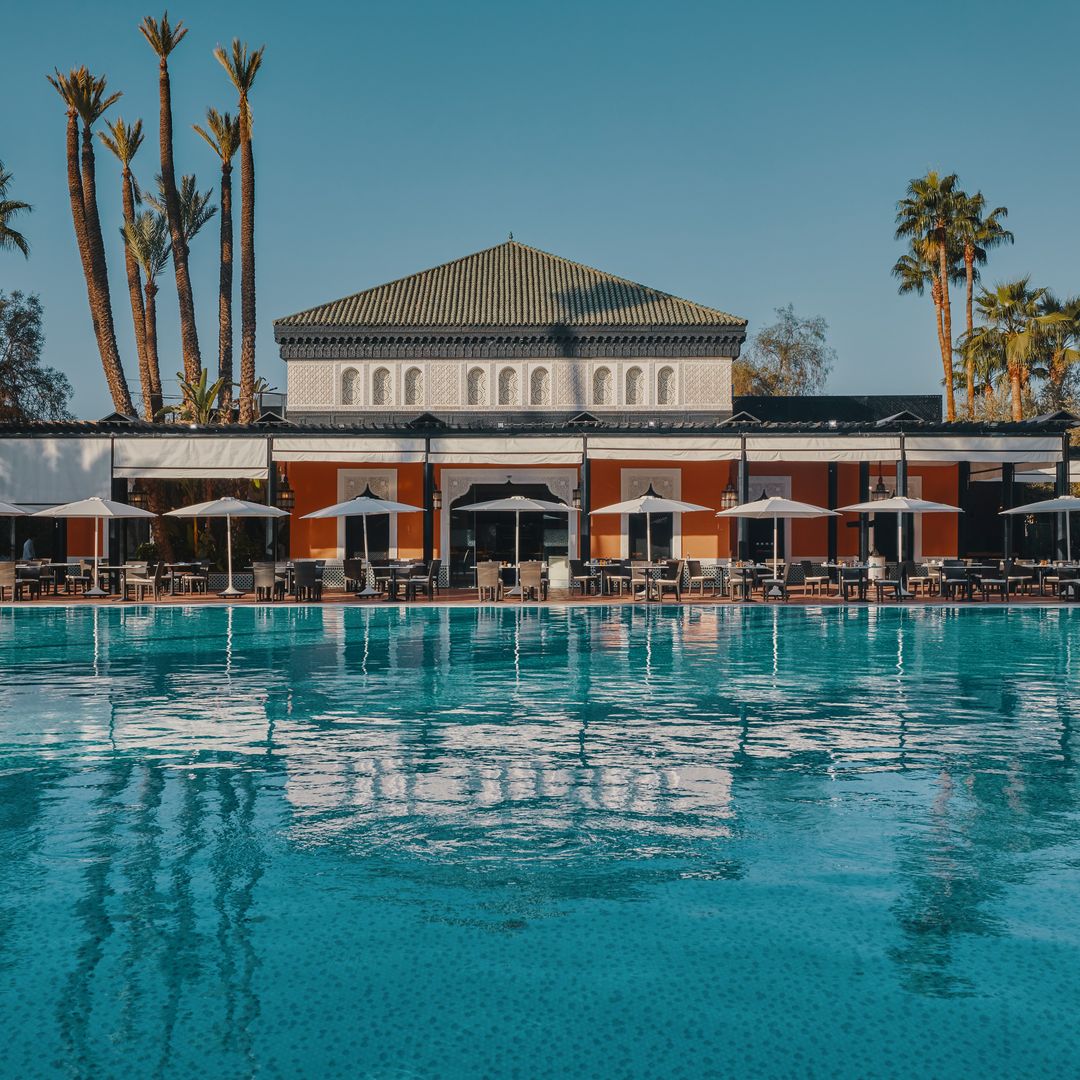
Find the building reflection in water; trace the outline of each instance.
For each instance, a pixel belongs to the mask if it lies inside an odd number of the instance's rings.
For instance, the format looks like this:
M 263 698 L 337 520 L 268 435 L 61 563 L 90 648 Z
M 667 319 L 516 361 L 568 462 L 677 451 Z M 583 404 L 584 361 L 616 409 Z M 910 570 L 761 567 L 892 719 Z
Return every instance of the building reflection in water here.
M 744 608 L 668 610 L 647 606 L 541 609 L 510 605 L 470 608 L 227 608 L 187 615 L 179 609 L 49 610 L 28 642 L 16 615 L 0 614 L 0 647 L 12 688 L 2 744 L 0 965 L 26 963 L 24 922 L 41 896 L 68 900 L 61 918 L 72 937 L 50 1020 L 75 1074 L 100 1075 L 116 1047 L 155 1047 L 148 1071 L 161 1074 L 196 1064 L 193 1001 L 211 1001 L 219 1048 L 240 1074 L 257 1069 L 261 970 L 272 938 L 259 931 L 284 867 L 297 858 L 347 878 L 358 865 L 375 877 L 435 888 L 502 890 L 496 906 L 502 920 L 538 919 L 589 900 L 630 901 L 662 883 L 705 878 L 751 883 L 782 852 L 801 845 L 806 857 L 789 872 L 813 874 L 820 839 L 835 836 L 839 860 L 869 860 L 890 882 L 888 955 L 899 984 L 920 996 L 947 997 L 978 992 L 977 978 L 956 959 L 961 942 L 1009 933 L 1002 900 L 1043 867 L 1040 854 L 1073 842 L 1078 797 L 1071 729 L 1080 698 L 1073 681 L 1072 650 L 1080 619 L 1066 609 L 1001 614 L 1023 622 L 1025 650 L 1003 661 L 991 622 L 955 610 L 801 612 Z M 455 922 L 454 896 L 441 891 L 428 917 Z

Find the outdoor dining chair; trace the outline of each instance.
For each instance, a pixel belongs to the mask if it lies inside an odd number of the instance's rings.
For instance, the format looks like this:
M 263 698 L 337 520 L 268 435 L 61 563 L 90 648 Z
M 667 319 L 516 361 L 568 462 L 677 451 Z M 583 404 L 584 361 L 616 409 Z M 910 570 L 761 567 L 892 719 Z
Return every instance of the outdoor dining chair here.
M 689 596 L 692 596 L 696 585 L 702 598 L 704 598 L 704 590 L 706 582 L 706 578 L 700 560 L 687 560 L 688 584 L 687 591 Z M 715 596 L 715 584 L 713 584 L 713 591 Z
M 365 587 L 367 579 L 367 565 L 363 559 L 357 558 L 348 558 L 343 560 L 343 574 L 346 591 L 358 592 Z
M 842 600 L 847 603 L 854 594 L 859 601 L 865 601 L 867 597 L 868 582 L 866 570 L 856 567 L 841 567 L 839 571 L 839 587 Z
M 142 569 L 133 564 L 134 574 L 130 569 L 124 578 L 123 585 L 124 593 L 123 597 L 126 601 L 129 589 L 135 592 L 137 603 L 143 602 L 146 593 L 150 591 L 155 602 L 159 600 L 163 587 L 163 580 L 165 569 L 165 562 L 159 561 L 152 576 L 148 572 L 148 563 L 141 563 Z
M 500 563 L 493 561 L 486 561 L 476 563 L 476 575 L 478 599 L 482 601 L 488 599 L 495 601 L 501 600 L 503 595 L 503 588 Z
M 293 586 L 294 598 L 298 603 L 302 600 L 310 600 L 321 601 L 322 595 L 322 581 L 315 560 L 296 560 L 294 566 L 294 581 Z
M 605 569 L 604 578 L 608 595 L 615 594 L 621 596 L 631 589 L 631 576 L 629 564 L 625 559 L 610 563 Z
M 674 592 L 676 601 L 681 601 L 683 567 L 685 563 L 681 560 L 667 560 L 664 573 L 656 578 L 655 583 L 658 598 L 662 603 L 664 592 Z
M 425 568 L 422 564 L 418 567 L 414 568 L 414 572 L 404 580 L 404 597 L 406 601 L 414 601 L 419 593 L 423 593 L 430 600 L 434 600 L 436 592 L 436 582 L 441 569 L 441 559 L 435 559 Z
M 273 601 L 284 598 L 285 592 L 285 580 L 278 576 L 275 563 L 262 561 L 253 563 L 253 587 L 256 601 L 263 600 Z
M 11 561 L 0 562 L 0 602 L 4 601 L 6 594 L 13 602 L 16 598 L 17 580 L 15 563 Z
M 751 600 L 755 581 L 755 572 L 753 567 L 745 566 L 732 566 L 729 572 L 729 595 L 731 602 L 739 599 Z
M 519 564 L 519 576 L 520 598 L 523 603 L 527 597 L 539 601 L 547 600 L 547 590 L 543 575 L 543 563 L 539 561 L 527 561 Z
M 596 591 L 598 580 L 590 571 L 583 560 L 577 559 L 570 559 L 569 564 L 571 593 L 578 589 L 585 596 Z
M 792 570 L 792 564 L 785 564 L 782 573 L 766 577 L 761 581 L 761 585 L 763 598 L 766 602 L 770 600 L 787 601 L 789 597 L 789 587 L 791 582 Z
M 830 580 L 828 574 L 816 573 L 811 560 L 801 560 L 800 565 L 802 576 L 803 595 L 820 595 L 828 587 Z
M 915 573 L 916 568 L 913 561 L 903 561 L 896 569 L 896 576 L 891 578 L 881 578 L 874 581 L 875 595 L 877 603 L 882 603 L 888 596 L 897 601 L 909 599 L 914 595 L 907 585 Z

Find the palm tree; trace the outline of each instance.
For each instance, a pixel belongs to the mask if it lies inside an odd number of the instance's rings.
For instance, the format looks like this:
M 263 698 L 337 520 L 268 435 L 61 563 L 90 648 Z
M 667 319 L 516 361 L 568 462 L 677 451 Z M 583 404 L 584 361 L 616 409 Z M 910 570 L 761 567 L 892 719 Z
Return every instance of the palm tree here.
M 193 294 L 188 267 L 188 253 L 180 217 L 179 193 L 176 186 L 173 147 L 171 85 L 167 59 L 188 31 L 181 21 L 171 25 L 166 11 L 159 22 L 148 15 L 138 28 L 159 58 L 159 105 L 160 113 L 159 134 L 163 199 L 172 242 L 172 256 L 178 296 L 183 362 L 188 381 L 197 381 L 202 366 L 195 315 Z
M 927 246 L 927 256 L 932 251 L 937 263 L 941 305 L 942 342 L 941 355 L 943 367 L 948 421 L 955 421 L 956 415 L 953 381 L 953 348 L 950 291 L 950 257 L 956 245 L 956 220 L 960 208 L 956 175 L 941 176 L 931 169 L 924 177 L 911 179 L 906 196 L 897 204 L 896 237 L 922 240 Z
M 240 229 L 241 271 L 241 359 L 239 405 L 239 423 L 250 423 L 254 418 L 256 306 L 255 279 L 254 222 L 255 185 L 252 146 L 252 121 L 249 97 L 256 74 L 260 68 L 265 46 L 249 52 L 247 45 L 234 38 L 230 54 L 218 45 L 214 54 L 229 76 L 238 93 L 239 145 L 241 168 L 241 206 Z
M 177 193 L 178 197 L 179 216 L 181 232 L 186 245 L 190 247 L 190 243 L 203 227 L 217 213 L 217 208 L 211 204 L 212 189 L 208 189 L 204 192 L 198 192 L 195 174 L 185 174 L 181 179 L 181 183 Z M 158 196 L 145 195 L 146 202 L 162 214 L 165 214 L 164 191 L 161 176 L 157 176 Z
M 106 379 L 115 410 L 130 416 L 134 411 L 115 336 L 103 242 L 97 210 L 92 125 L 120 95 L 104 96 L 105 80 L 96 78 L 83 66 L 63 75 L 57 70 L 49 80 L 65 103 L 67 115 L 67 138 L 66 147 L 69 197 L 78 248 L 86 282 L 92 322 Z M 80 170 L 80 147 L 78 122 L 81 117 L 84 126 Z
M 1068 320 L 1063 312 L 1040 313 L 1040 307 L 1048 290 L 1031 288 L 1029 277 L 1015 282 L 998 285 L 993 291 L 984 288 L 975 300 L 985 324 L 976 328 L 965 343 L 966 348 L 985 353 L 996 351 L 1003 357 L 1008 373 L 1010 392 L 1011 418 L 1015 421 L 1023 420 L 1023 394 L 1039 357 L 1045 353 L 1048 340 L 1053 328 Z
M 989 249 L 1013 242 L 1013 234 L 1001 223 L 1008 214 L 1006 207 L 996 207 L 987 215 L 985 198 L 980 191 L 971 197 L 962 192 L 958 194 L 959 210 L 956 221 L 956 235 L 963 248 L 966 290 L 966 334 L 969 338 L 974 330 L 973 307 L 974 284 L 978 277 L 975 265 L 986 265 Z M 975 371 L 973 367 L 974 357 L 969 357 L 966 363 L 966 388 L 968 417 L 974 418 Z
M 160 372 L 148 363 L 145 335 L 145 309 L 138 261 L 125 241 L 125 265 L 139 367 L 144 417 L 151 422 L 161 406 Z M 122 237 L 126 237 L 126 230 L 135 222 L 135 205 L 140 197 L 131 169 L 131 162 L 143 142 L 142 120 L 128 126 L 119 116 L 98 137 L 121 164 L 123 226 L 121 230 Z
M 0 251 L 17 249 L 28 258 L 29 252 L 29 245 L 24 235 L 10 226 L 9 221 L 18 213 L 32 211 L 31 204 L 7 198 L 7 189 L 13 178 L 12 174 L 5 170 L 2 160 L 0 162 Z
M 1046 290 L 1039 304 L 1039 310 L 1042 315 L 1059 314 L 1065 317 L 1046 329 L 1045 336 L 1048 349 L 1047 364 L 1047 380 L 1049 404 L 1056 410 L 1066 407 L 1065 381 L 1070 371 L 1080 360 L 1080 297 L 1073 297 L 1062 301 Z
M 183 372 L 178 372 L 177 376 L 184 395 L 184 404 L 167 406 L 162 410 L 163 414 L 181 415 L 197 424 L 209 426 L 226 418 L 220 406 L 219 400 L 225 385 L 224 380 L 219 378 L 213 384 L 207 385 L 208 374 L 204 368 L 196 383 L 189 383 L 185 378 Z
M 942 313 L 942 292 L 939 274 L 939 262 L 934 244 L 924 239 L 912 238 L 909 243 L 909 251 L 898 260 L 892 270 L 892 275 L 899 281 L 898 292 L 902 295 L 913 293 L 921 295 L 929 288 L 935 312 L 935 323 L 940 352 L 947 350 Z M 949 253 L 948 264 L 949 281 L 955 284 L 963 280 L 963 272 L 957 254 L 954 250 Z
M 232 160 L 239 146 L 240 136 L 239 120 L 210 107 L 207 111 L 207 127 L 193 125 L 194 129 L 216 153 L 221 163 L 220 209 L 219 338 L 219 377 L 223 382 L 221 400 L 223 415 L 230 416 L 232 401 L 233 362 L 232 296 L 233 284 L 233 236 L 232 213 Z
M 144 313 L 144 342 L 148 366 L 152 371 L 160 372 L 158 353 L 156 308 L 157 279 L 167 266 L 171 253 L 171 246 L 167 222 L 161 213 L 148 210 L 137 215 L 131 223 L 126 223 L 123 232 L 126 250 L 130 251 L 141 270 L 144 281 L 145 302 Z M 152 399 L 155 419 L 159 414 L 163 404 L 159 374 L 155 393 Z

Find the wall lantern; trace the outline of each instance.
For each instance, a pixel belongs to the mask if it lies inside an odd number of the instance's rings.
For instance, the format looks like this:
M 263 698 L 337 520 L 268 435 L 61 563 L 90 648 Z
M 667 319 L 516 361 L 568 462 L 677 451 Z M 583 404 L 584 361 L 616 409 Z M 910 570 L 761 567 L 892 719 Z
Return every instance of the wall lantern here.
M 278 487 L 276 498 L 276 505 L 281 509 L 290 512 L 294 509 L 295 503 L 295 492 L 290 486 L 286 472 L 282 469 L 279 474 Z
M 734 508 L 738 503 L 738 493 L 730 480 L 723 490 L 720 497 L 720 509 L 727 510 Z
M 431 501 L 433 510 L 441 510 L 442 504 L 442 492 L 437 486 L 432 490 Z
M 892 497 L 892 493 L 885 485 L 879 467 L 879 474 L 877 483 L 871 493 L 870 497 L 872 501 L 876 502 L 888 500 Z
M 140 487 L 134 487 L 129 494 L 129 504 L 134 507 L 141 509 L 148 509 L 148 495 L 146 491 Z

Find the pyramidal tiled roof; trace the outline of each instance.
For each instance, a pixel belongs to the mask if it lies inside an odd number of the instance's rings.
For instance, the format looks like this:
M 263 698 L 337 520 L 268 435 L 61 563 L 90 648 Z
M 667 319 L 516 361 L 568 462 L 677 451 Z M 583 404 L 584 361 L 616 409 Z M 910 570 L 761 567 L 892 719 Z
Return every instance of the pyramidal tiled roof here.
M 745 320 L 510 240 L 499 245 L 413 275 L 276 320 L 276 328 L 327 327 L 632 327 L 669 326 L 742 328 Z

